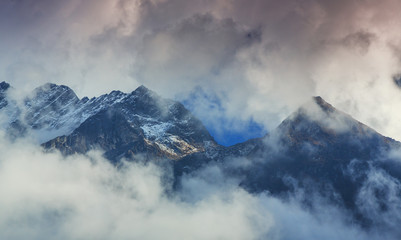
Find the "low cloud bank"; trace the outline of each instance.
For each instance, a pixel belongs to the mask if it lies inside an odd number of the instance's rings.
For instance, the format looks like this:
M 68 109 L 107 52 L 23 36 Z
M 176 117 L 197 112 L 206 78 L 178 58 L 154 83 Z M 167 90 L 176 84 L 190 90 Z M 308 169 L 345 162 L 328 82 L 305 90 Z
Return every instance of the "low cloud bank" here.
M 48 153 L 24 140 L 11 143 L 2 138 L 0 146 L 0 210 L 0 239 L 7 239 L 397 239 L 391 229 L 384 234 L 377 228 L 370 230 L 362 230 L 357 224 L 350 224 L 349 217 L 339 208 L 328 204 L 317 197 L 311 197 L 316 206 L 313 211 L 305 208 L 301 202 L 301 194 L 296 194 L 285 201 L 265 193 L 253 195 L 238 186 L 239 180 L 227 177 L 217 165 L 211 165 L 189 175 L 184 175 L 181 180 L 182 186 L 179 191 L 172 191 L 171 172 L 152 164 L 125 162 L 122 167 L 116 168 L 103 158 L 99 152 L 91 152 L 87 156 L 76 155 L 65 158 L 57 153 Z M 377 186 L 374 173 L 361 191 L 361 198 L 372 195 L 371 188 Z M 386 187 L 400 189 L 400 182 L 394 180 Z M 399 203 L 390 190 L 388 198 L 383 200 Z M 369 202 L 365 201 L 363 206 L 370 207 Z M 371 217 L 382 217 L 377 214 Z

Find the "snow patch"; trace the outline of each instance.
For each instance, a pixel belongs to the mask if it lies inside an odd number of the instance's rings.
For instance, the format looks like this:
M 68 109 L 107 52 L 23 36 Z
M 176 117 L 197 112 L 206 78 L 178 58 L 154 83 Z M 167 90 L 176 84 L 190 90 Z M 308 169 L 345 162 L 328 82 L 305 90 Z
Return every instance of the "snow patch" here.
M 150 139 L 160 139 L 166 135 L 166 131 L 174 125 L 170 123 L 160 123 L 158 124 L 146 124 L 142 126 L 141 127 L 144 132 L 145 136 Z

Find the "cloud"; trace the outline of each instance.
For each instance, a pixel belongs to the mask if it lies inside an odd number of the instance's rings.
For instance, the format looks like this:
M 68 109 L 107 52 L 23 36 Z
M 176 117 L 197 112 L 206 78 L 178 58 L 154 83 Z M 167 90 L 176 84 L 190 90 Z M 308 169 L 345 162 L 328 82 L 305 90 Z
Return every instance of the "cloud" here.
M 17 88 L 32 89 L 43 83 L 50 82 L 69 85 L 73 87 L 81 97 L 85 95 L 93 96 L 102 94 L 117 87 L 123 89 L 132 90 L 139 84 L 128 77 L 129 66 L 132 62 L 124 52 L 122 42 L 127 32 L 132 32 L 135 27 L 135 13 L 137 9 L 134 4 L 131 9 L 124 9 L 124 15 L 118 1 L 88 1 L 76 0 L 67 2 L 55 1 L 26 1 L 3 1 L 0 6 L 4 11 L 1 17 L 0 29 L 2 29 L 2 43 L 0 47 L 4 54 L 0 64 L 2 68 L 0 75 L 1 79 L 9 82 Z M 118 26 L 115 37 L 119 42 L 114 45 L 110 38 L 104 46 L 96 44 L 92 39 L 103 31 Z M 93 79 L 97 79 L 98 87 L 94 87 Z M 110 79 L 115 79 L 113 88 Z M 111 67 L 110 62 L 114 63 Z
M 373 223 L 376 226 L 383 231 L 395 231 L 396 236 L 397 235 L 401 234 L 395 225 L 401 221 L 401 202 L 399 197 L 401 194 L 401 186 L 399 180 L 391 176 L 383 170 L 371 169 L 368 174 L 366 182 L 363 185 L 357 197 L 357 203 L 361 212 L 369 218 Z
M 168 27 L 143 37 L 143 45 L 139 54 L 141 61 L 137 71 L 138 78 L 145 83 L 162 89 L 165 88 L 170 89 L 175 87 L 179 87 L 183 90 L 189 91 L 198 83 L 211 85 L 209 82 L 214 80 L 215 76 L 235 59 L 235 55 L 237 50 L 250 45 L 257 40 L 249 36 L 250 30 L 244 29 L 230 18 L 224 19 L 217 19 L 210 14 L 196 15 Z M 180 79 L 186 79 L 186 81 L 176 81 Z
M 88 156 L 73 156 L 65 159 L 56 153 L 45 154 L 34 146 L 24 143 L 10 145 L 2 141 L 2 156 L 0 162 L 1 181 L 0 190 L 2 196 L 1 203 L 0 231 L 1 238 L 12 239 L 49 239 L 53 238 L 66 239 L 94 238 L 99 239 L 130 239 L 134 238 L 149 239 L 171 239 L 182 238 L 205 239 L 257 239 L 268 230 L 271 222 L 269 213 L 261 212 L 252 206 L 259 204 L 257 199 L 242 190 L 238 190 L 220 194 L 204 196 L 201 200 L 195 203 L 181 201 L 177 196 L 167 197 L 168 183 L 163 182 L 165 172 L 152 164 L 128 163 L 119 170 L 103 159 L 99 153 L 93 152 Z
M 331 205 L 318 195 L 302 195 L 302 188 L 286 201 L 264 193 L 252 195 L 238 186 L 239 180 L 227 176 L 219 165 L 212 164 L 188 175 L 182 176 L 180 188 L 173 191 L 169 168 L 158 166 L 152 163 L 128 162 L 117 168 L 102 158 L 100 152 L 91 152 L 87 155 L 75 155 L 65 158 L 58 153 L 46 153 L 26 140 L 21 140 L 11 143 L 2 138 L 0 148 L 2 152 L 0 159 L 0 237 L 7 239 L 84 239 L 88 238 L 105 239 L 160 239 L 175 239 L 180 238 L 207 239 L 336 239 L 340 237 L 344 239 L 392 239 L 392 228 L 384 236 L 374 228 L 370 230 L 362 229 L 357 225 L 350 224 L 347 214 L 337 206 Z M 305 208 L 302 202 L 305 197 L 314 204 L 314 209 Z M 399 182 L 394 182 L 388 188 L 399 187 Z M 368 189 L 371 181 L 367 181 L 364 190 Z M 361 192 L 361 197 L 368 195 Z M 380 215 L 375 215 L 380 222 Z
M 31 89 L 47 81 L 70 85 L 80 97 L 98 95 L 117 89 L 129 92 L 142 83 L 165 96 L 185 100 L 190 99 L 192 91 L 200 87 L 218 98 L 222 104 L 218 114 L 234 121 L 236 129 L 244 129 L 243 125 L 251 119 L 271 130 L 300 105 L 313 95 L 320 95 L 330 103 L 384 134 L 399 139 L 401 135 L 401 129 L 398 125 L 401 115 L 394 110 L 400 107 L 401 97 L 400 90 L 394 85 L 393 76 L 400 73 L 399 33 L 393 29 L 400 21 L 398 0 L 388 0 L 379 2 L 369 1 L 290 0 L 246 1 L 242 0 L 226 1 L 141 0 L 135 1 L 116 0 L 108 1 L 32 1 L 2 1 L 1 6 L 0 28 L 3 33 L 0 48 L 4 56 L 0 62 L 0 78 L 19 88 Z M 206 118 L 210 109 L 206 109 L 201 101 L 191 104 L 201 119 Z M 224 121 L 215 124 L 224 126 Z

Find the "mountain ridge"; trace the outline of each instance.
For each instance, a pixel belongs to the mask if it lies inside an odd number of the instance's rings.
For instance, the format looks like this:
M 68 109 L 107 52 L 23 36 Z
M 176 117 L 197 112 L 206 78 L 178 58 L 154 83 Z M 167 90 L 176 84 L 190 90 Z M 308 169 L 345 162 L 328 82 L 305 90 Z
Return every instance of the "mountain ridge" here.
M 5 83 L 0 83 L 0 100 L 7 103 L 0 106 L 0 111 L 14 114 L 4 128 L 15 138 L 34 132 L 46 151 L 60 151 L 63 155 L 84 154 L 89 151 L 99 149 L 104 152 L 104 157 L 117 166 L 124 160 L 133 161 L 150 161 L 164 163 L 173 167 L 174 187 L 179 189 L 182 176 L 195 173 L 208 166 L 219 166 L 225 176 L 239 179 L 239 186 L 252 193 L 264 192 L 281 198 L 293 194 L 299 189 L 303 189 L 306 195 L 317 193 L 325 197 L 333 204 L 343 205 L 360 224 L 370 227 L 375 222 L 364 209 L 361 192 L 369 182 L 371 169 L 377 169 L 390 178 L 401 182 L 401 166 L 393 157 L 393 151 L 401 149 L 401 143 L 393 139 L 386 137 L 347 114 L 337 109 L 320 97 L 314 97 L 295 111 L 275 128 L 263 137 L 253 139 L 228 147 L 218 144 L 200 120 L 187 110 L 183 104 L 169 99 L 164 99 L 143 85 L 130 93 L 115 91 L 90 99 L 86 97 L 79 99 L 71 89 L 63 85 L 47 84 L 37 88 L 24 101 L 24 105 L 20 108 L 12 100 L 7 98 L 7 89 L 11 87 Z M 391 208 L 385 206 L 377 211 L 385 213 Z M 310 199 L 304 197 L 304 203 L 310 206 Z M 380 196 L 373 195 L 373 200 L 380 201 Z
M 85 120 L 99 112 L 111 107 L 115 105 L 128 115 L 142 115 L 142 117 L 154 118 L 159 121 L 174 120 L 179 120 L 186 121 L 190 119 L 194 122 L 194 125 L 200 125 L 202 129 L 201 131 L 204 138 L 210 141 L 215 142 L 213 138 L 209 133 L 200 120 L 194 117 L 181 103 L 171 100 L 162 98 L 154 92 L 143 85 L 141 85 L 133 91 L 129 93 L 125 93 L 117 90 L 89 99 L 88 97 L 78 98 L 72 89 L 67 86 L 47 83 L 33 90 L 32 94 L 24 99 L 24 103 L 27 107 L 24 121 L 34 129 L 57 130 L 61 128 L 67 128 L 59 131 L 51 139 L 43 139 L 40 143 L 45 143 L 56 137 L 70 134 L 82 124 Z M 311 101 L 301 105 L 299 109 L 281 122 L 272 132 L 276 131 L 281 128 L 293 118 L 296 116 L 304 118 L 307 114 L 312 121 L 317 121 L 324 125 L 326 129 L 333 131 L 342 130 L 338 128 L 333 130 L 333 126 L 338 125 L 347 121 L 357 125 L 355 130 L 365 134 L 370 133 L 382 135 L 375 130 L 356 120 L 351 116 L 336 109 L 319 96 L 314 96 Z M 0 97 L 6 98 L 6 92 L 10 86 L 7 82 L 1 82 L 0 86 L 2 90 Z M 156 130 L 152 125 L 152 128 L 143 128 L 150 138 L 157 138 L 154 131 Z M 227 148 L 232 149 L 250 142 L 258 141 L 258 138 L 229 146 Z M 325 116 L 313 115 L 314 108 L 319 108 Z M 138 102 L 136 109 L 130 109 L 129 103 Z M 332 118 L 333 114 L 339 115 L 341 119 Z M 396 140 L 386 137 L 387 141 L 394 141 Z M 193 116 L 185 120 L 186 115 Z M 326 118 L 333 121 L 327 121 L 323 118 Z M 147 105 L 148 109 L 142 108 Z M 48 103 L 44 107 L 43 103 Z M 163 128 L 163 124 L 158 127 Z
M 100 106 L 99 102 L 105 105 L 112 105 L 120 102 L 130 97 L 134 98 L 141 94 L 140 100 L 146 97 L 160 98 L 156 93 L 145 86 L 141 85 L 133 91 L 129 93 L 125 93 L 118 90 L 114 90 L 109 93 L 104 94 L 97 97 L 90 98 L 86 97 L 78 98 L 72 89 L 65 85 L 59 85 L 52 83 L 46 83 L 34 89 L 30 97 L 24 98 L 24 102 L 30 109 L 32 104 L 31 102 L 36 101 L 35 104 L 40 105 L 42 101 L 49 102 L 53 97 L 54 102 L 59 101 L 65 93 L 69 96 L 68 100 L 75 104 L 76 103 L 85 104 L 89 107 L 94 108 L 94 112 L 102 111 L 105 106 Z M 382 135 L 375 130 L 356 120 L 351 116 L 336 109 L 332 105 L 327 102 L 320 96 L 316 96 L 311 98 L 323 111 L 329 114 L 335 112 L 340 112 L 355 121 L 378 134 Z M 1 93 L 4 99 L 6 91 L 10 88 L 10 84 L 4 81 L 0 83 Z M 164 99 L 172 105 L 175 104 L 180 108 L 185 109 L 184 111 L 188 113 L 189 111 L 180 103 L 168 99 Z M 307 109 L 306 105 L 311 103 L 306 103 L 299 108 L 292 115 L 304 110 Z M 153 109 L 154 111 L 153 115 L 165 116 L 162 112 Z M 36 124 L 47 125 L 44 123 L 32 123 L 32 120 L 30 119 L 34 129 Z M 283 120 L 281 124 L 276 128 L 279 128 L 291 115 Z M 45 95 L 48 99 L 40 99 L 41 94 Z M 61 101 L 62 107 L 69 106 L 62 101 Z M 86 115 L 88 113 L 84 111 L 77 114 Z M 84 116 L 79 123 L 81 123 L 87 118 Z M 60 126 L 56 126 L 50 124 L 50 127 L 58 128 Z M 32 112 L 31 115 L 26 116 L 25 118 L 32 118 Z M 239 143 L 227 147 L 231 147 L 243 143 Z M 54 95 L 46 95 L 49 92 Z M 37 111 L 32 111 L 39 115 Z M 78 108 L 83 108 L 82 106 L 78 106 Z M 57 94 L 57 98 L 53 96 Z M 142 109 L 134 109 L 137 111 Z M 47 120 L 40 119 L 45 122 Z M 65 92 L 60 92 L 61 89 Z M 161 106 L 162 108 L 166 106 Z M 253 139 L 249 139 L 248 141 Z

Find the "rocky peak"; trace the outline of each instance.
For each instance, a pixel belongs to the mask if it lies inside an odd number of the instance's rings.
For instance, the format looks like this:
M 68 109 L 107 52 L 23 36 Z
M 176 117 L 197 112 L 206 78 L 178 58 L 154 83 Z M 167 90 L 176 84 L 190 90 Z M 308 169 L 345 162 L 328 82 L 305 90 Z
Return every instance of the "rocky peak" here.
M 138 88 L 133 91 L 134 94 L 139 95 L 152 94 L 153 92 L 153 94 L 155 93 L 143 85 L 140 85 Z
M 132 92 L 131 93 L 130 95 L 143 99 L 149 99 L 158 100 L 162 98 L 155 92 L 149 89 L 143 85 L 141 85 Z
M 386 138 L 371 128 L 358 121 L 351 116 L 335 108 L 320 97 L 315 97 L 312 102 L 307 103 L 282 122 L 272 133 L 279 141 L 281 144 L 294 151 L 303 152 L 307 149 L 314 149 L 316 155 L 323 154 L 328 155 L 334 159 L 346 159 L 357 156 L 361 158 L 369 158 L 369 156 L 380 153 L 369 149 L 387 148 L 395 142 L 392 139 Z
M 47 83 L 33 90 L 32 97 L 31 97 L 27 99 L 28 102 L 37 101 L 68 100 L 79 101 L 78 97 L 76 95 L 73 90 L 68 87 L 64 85 L 58 85 L 51 83 Z
M 11 85 L 4 81 L 2 82 L 0 82 L 0 91 L 2 92 L 7 90 L 10 86 Z
M 170 119 L 171 115 L 169 109 L 175 102 L 171 100 L 163 98 L 156 93 L 150 90 L 142 85 L 128 95 L 121 101 L 120 106 L 126 110 L 128 114 L 135 115 L 140 115 L 144 117 L 148 117 L 162 121 L 166 121 Z
M 142 102 L 143 103 L 156 104 L 160 102 L 164 101 L 167 99 L 162 99 L 157 93 L 149 89 L 143 85 L 140 86 L 132 92 L 131 92 L 129 97 L 132 99 L 136 99 Z
M 330 104 L 326 102 L 323 98 L 319 96 L 314 96 L 316 97 L 313 97 L 314 102 L 325 112 L 328 113 L 334 112 L 336 109 Z
M 6 106 L 7 106 L 8 102 L 5 95 L 6 95 L 6 93 L 10 86 L 9 84 L 3 81 L 3 82 L 0 83 L 0 109 Z
M 339 110 L 338 110 L 319 96 L 311 98 L 311 100 L 305 103 L 280 124 L 278 128 L 286 128 L 299 129 L 304 128 L 311 127 L 311 125 L 316 125 L 316 127 L 322 128 L 328 131 L 333 132 L 339 133 L 347 130 L 351 127 L 355 126 L 362 123 L 360 123 L 349 115 Z
M 79 98 L 76 95 L 73 90 L 66 86 L 62 85 L 58 85 L 51 83 L 47 83 L 33 90 L 32 94 L 25 99 L 26 112 L 25 117 L 26 122 L 30 125 L 35 129 L 41 128 L 48 125 L 52 125 L 54 120 L 60 119 L 60 116 L 65 115 L 69 110 L 78 107 L 75 105 L 79 102 Z

